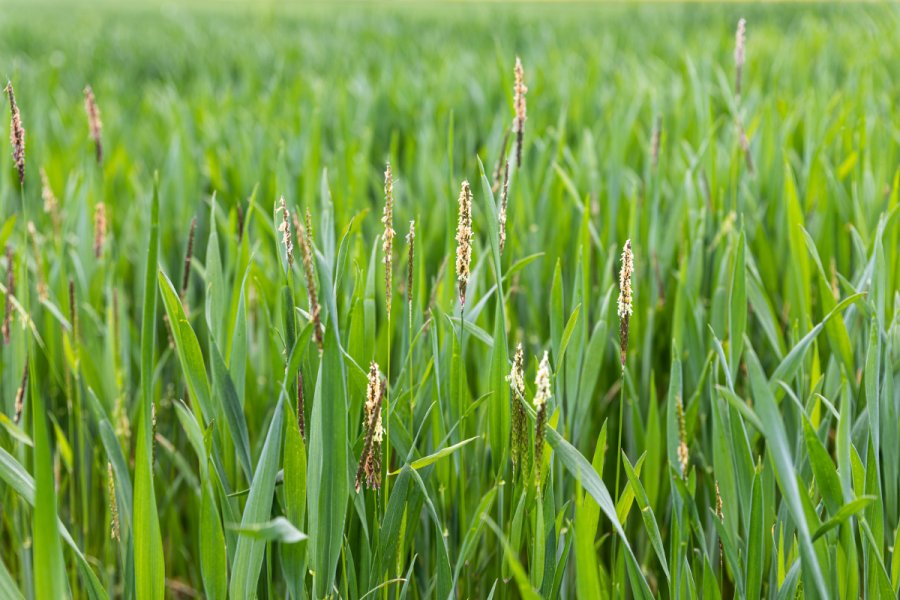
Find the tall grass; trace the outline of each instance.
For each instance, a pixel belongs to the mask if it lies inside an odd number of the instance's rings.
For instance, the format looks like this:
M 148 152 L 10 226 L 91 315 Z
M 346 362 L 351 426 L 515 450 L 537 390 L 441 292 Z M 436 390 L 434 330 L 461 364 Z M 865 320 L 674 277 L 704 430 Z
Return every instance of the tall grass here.
M 10 80 L 12 156 L 0 170 L 0 278 L 6 339 L 0 356 L 0 598 L 47 598 L 483 598 L 896 598 L 899 590 L 900 409 L 893 349 L 900 311 L 898 120 L 898 12 L 891 6 L 402 5 L 278 7 L 238 5 L 97 6 L 75 11 L 39 4 L 7 10 L 0 25 L 0 56 Z M 406 243 L 394 243 L 393 222 L 411 224 Z

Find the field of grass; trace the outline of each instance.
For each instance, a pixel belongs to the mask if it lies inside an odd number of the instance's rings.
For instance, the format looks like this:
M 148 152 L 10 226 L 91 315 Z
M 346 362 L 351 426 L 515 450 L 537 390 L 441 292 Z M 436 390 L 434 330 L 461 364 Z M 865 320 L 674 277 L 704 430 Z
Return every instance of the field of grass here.
M 900 13 L 892 5 L 356 5 L 194 4 L 69 6 L 37 3 L 0 9 L 0 59 L 21 113 L 11 119 L 12 153 L 24 126 L 23 172 L 9 155 L 0 168 L 0 285 L 6 339 L 0 349 L 0 598 L 425 599 L 896 599 L 900 580 L 900 378 L 892 347 L 900 338 L 900 114 Z M 523 64 L 526 110 L 519 155 L 514 65 Z M 747 21 L 742 75 L 737 75 L 735 31 L 742 16 Z

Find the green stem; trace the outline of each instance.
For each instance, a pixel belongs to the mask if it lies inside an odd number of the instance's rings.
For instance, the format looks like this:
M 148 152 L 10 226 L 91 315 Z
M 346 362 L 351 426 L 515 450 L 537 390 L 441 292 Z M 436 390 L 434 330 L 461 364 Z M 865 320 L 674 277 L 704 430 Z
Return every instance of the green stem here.
M 616 465 L 616 475 L 615 486 L 613 496 L 613 502 L 615 506 L 618 500 L 618 496 L 620 472 L 622 439 L 622 432 L 624 408 L 625 376 L 625 371 L 623 365 L 619 409 L 618 436 L 617 449 L 615 457 Z M 617 535 L 615 529 L 613 529 L 612 538 L 612 574 L 611 576 L 614 598 L 616 594 L 617 559 L 616 550 Z

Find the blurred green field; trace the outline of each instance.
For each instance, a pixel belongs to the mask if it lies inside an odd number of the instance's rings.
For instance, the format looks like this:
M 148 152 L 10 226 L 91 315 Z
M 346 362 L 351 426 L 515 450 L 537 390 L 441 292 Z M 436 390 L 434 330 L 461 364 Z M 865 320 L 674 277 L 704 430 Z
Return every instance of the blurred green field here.
M 900 13 L 892 4 L 262 4 L 5 4 L 0 7 L 0 65 L 13 86 L 25 133 L 24 186 L 10 157 L 0 170 L 0 290 L 11 338 L 0 351 L 0 598 L 392 598 L 614 598 L 668 599 L 897 598 L 900 552 L 895 552 L 900 514 L 900 395 L 892 342 L 900 340 L 900 263 L 897 259 L 900 211 Z M 366 375 L 373 360 L 386 380 L 378 489 L 355 488 L 358 465 L 366 447 Z M 464 179 L 471 183 L 474 240 L 464 312 L 455 271 L 459 196 Z M 619 272 L 626 239 L 634 251 L 633 305 L 624 370 L 620 361 Z M 386 163 L 393 175 L 392 298 L 388 315 L 382 235 Z M 527 103 L 521 166 L 515 161 L 513 66 L 523 63 Z M 298 223 L 311 242 L 324 345 L 317 345 Z M 552 378 L 544 433 L 534 404 L 538 366 L 547 351 Z M 495 167 L 510 157 L 505 242 L 500 252 L 500 181 L 492 192 Z M 102 123 L 102 162 L 98 162 L 82 90 L 92 88 Z M 735 27 L 748 20 L 740 97 L 735 92 Z M 506 381 L 518 343 L 523 347 L 525 392 L 519 397 Z M 291 214 L 292 263 L 282 242 L 280 197 Z M 416 221 L 413 269 L 406 237 L 410 220 Z M 524 413 L 524 440 L 515 426 Z

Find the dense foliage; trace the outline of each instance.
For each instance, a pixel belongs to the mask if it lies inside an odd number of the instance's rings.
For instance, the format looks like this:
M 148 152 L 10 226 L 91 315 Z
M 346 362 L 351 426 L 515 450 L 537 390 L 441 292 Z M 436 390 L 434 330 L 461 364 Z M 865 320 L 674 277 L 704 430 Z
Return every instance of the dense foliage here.
M 900 339 L 900 230 L 898 13 L 892 6 L 521 5 L 354 5 L 287 7 L 248 4 L 64 7 L 36 2 L 0 12 L 0 59 L 16 96 L 10 127 L 13 156 L 0 171 L 0 268 L 6 339 L 0 353 L 0 595 L 4 598 L 385 598 L 897 598 L 900 552 L 895 552 L 900 484 L 900 389 L 892 344 Z M 746 17 L 746 48 L 735 32 Z

